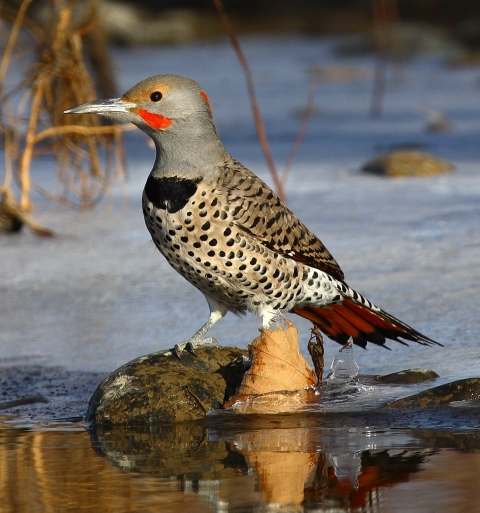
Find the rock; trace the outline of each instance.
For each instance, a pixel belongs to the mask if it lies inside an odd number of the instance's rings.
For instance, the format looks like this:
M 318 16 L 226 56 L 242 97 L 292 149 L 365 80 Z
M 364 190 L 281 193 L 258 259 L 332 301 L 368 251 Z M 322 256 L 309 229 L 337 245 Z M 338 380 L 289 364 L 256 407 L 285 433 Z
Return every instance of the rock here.
M 378 49 L 378 37 L 388 56 L 395 58 L 402 61 L 413 58 L 417 55 L 425 53 L 442 53 L 453 57 L 461 53 L 461 45 L 453 41 L 445 30 L 422 23 L 410 22 L 402 22 L 393 24 L 389 23 L 376 28 L 374 35 L 370 30 L 364 35 L 355 35 L 340 38 L 334 50 L 336 55 L 340 57 L 356 57 L 376 53 Z
M 12 193 L 6 186 L 0 186 L 0 232 L 13 233 L 19 232 L 22 228 L 24 224 L 20 214 L 17 210 L 13 197 Z
M 15 233 L 20 231 L 25 223 L 32 231 L 38 235 L 50 237 L 53 236 L 53 232 L 43 227 L 34 219 L 32 215 L 25 211 L 15 202 L 12 190 L 5 186 L 0 185 L 0 233 Z
M 222 27 L 215 13 L 210 13 L 204 10 L 184 8 L 177 9 L 173 8 L 157 12 L 150 10 L 138 2 L 113 2 L 109 0 L 105 0 L 100 3 L 101 25 L 111 41 L 128 46 L 168 44 L 182 44 L 191 42 L 201 37 L 209 37 L 216 36 L 222 33 Z
M 449 132 L 453 130 L 453 125 L 449 118 L 442 112 L 433 110 L 428 110 L 427 115 L 426 125 L 425 127 L 427 132 L 442 133 Z
M 365 164 L 361 170 L 371 173 L 393 177 L 432 176 L 451 172 L 455 167 L 447 161 L 436 157 L 430 154 L 416 150 L 404 149 L 400 150 L 395 150 L 375 158 Z
M 459 401 L 478 401 L 480 398 L 480 378 L 470 378 L 456 381 L 442 385 L 402 399 L 396 400 L 388 405 L 393 408 L 416 407 L 422 407 L 432 405 L 446 404 Z
M 424 382 L 429 381 L 435 379 L 440 376 L 432 370 L 420 368 L 410 369 L 390 374 L 383 376 L 377 376 L 376 379 L 378 381 L 389 384 L 415 384 Z
M 11 233 L 17 233 L 22 229 L 23 225 L 23 221 L 19 217 L 4 211 L 0 203 L 0 232 Z
M 122 425 L 171 423 L 202 419 L 208 410 L 220 408 L 237 387 L 243 375 L 245 365 L 243 357 L 247 355 L 246 351 L 235 348 L 215 347 L 201 347 L 196 349 L 197 357 L 185 351 L 179 359 L 169 351 L 164 351 L 137 358 L 119 368 L 107 377 L 98 387 L 91 399 L 85 420 L 92 425 Z

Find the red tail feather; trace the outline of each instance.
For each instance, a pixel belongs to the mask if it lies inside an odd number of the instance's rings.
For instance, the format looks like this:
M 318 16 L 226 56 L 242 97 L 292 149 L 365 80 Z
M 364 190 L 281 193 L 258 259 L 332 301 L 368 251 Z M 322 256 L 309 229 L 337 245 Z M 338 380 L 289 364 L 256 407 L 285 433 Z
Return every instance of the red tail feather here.
M 293 312 L 312 321 L 316 325 L 328 336 L 339 343 L 345 344 L 351 336 L 354 343 L 363 347 L 367 346 L 367 341 L 384 346 L 387 338 L 405 344 L 400 338 L 426 345 L 440 344 L 429 338 L 382 310 L 371 310 L 367 306 L 349 299 L 345 299 L 341 302 L 324 307 L 293 308 Z

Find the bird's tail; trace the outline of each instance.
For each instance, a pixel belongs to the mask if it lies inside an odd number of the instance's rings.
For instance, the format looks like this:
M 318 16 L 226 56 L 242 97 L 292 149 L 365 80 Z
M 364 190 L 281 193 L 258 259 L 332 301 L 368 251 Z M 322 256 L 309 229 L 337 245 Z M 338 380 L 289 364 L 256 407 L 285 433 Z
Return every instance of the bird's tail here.
M 356 297 L 344 297 L 341 301 L 322 307 L 296 307 L 291 311 L 311 321 L 329 337 L 338 342 L 345 345 L 351 336 L 354 343 L 365 348 L 368 342 L 383 346 L 388 338 L 408 346 L 404 340 L 413 341 L 423 345 L 442 345 L 432 339 L 424 335 L 377 307 L 348 287 L 347 295 Z

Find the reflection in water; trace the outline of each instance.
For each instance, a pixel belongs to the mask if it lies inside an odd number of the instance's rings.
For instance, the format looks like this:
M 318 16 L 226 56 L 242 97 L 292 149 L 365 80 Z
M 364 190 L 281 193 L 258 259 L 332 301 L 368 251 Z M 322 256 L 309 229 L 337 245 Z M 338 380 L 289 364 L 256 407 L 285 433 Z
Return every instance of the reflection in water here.
M 461 435 L 430 430 L 375 430 L 357 427 L 321 427 L 314 418 L 296 416 L 276 418 L 218 421 L 208 427 L 198 423 L 142 429 L 99 431 L 90 435 L 80 428 L 8 429 L 0 426 L 0 512 L 65 512 L 70 511 L 121 512 L 238 512 L 261 511 L 273 506 L 283 511 L 352 511 L 358 509 L 369 512 L 416 511 L 478 512 L 476 479 L 480 472 L 480 433 Z

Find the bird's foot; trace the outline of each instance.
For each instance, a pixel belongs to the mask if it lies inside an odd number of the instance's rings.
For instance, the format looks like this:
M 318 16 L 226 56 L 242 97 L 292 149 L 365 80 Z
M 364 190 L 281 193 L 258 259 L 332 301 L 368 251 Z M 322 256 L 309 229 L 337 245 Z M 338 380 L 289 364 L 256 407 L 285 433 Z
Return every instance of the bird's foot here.
M 211 337 L 205 338 L 196 337 L 192 337 L 192 338 L 180 344 L 176 344 L 172 350 L 173 354 L 181 360 L 181 354 L 184 350 L 190 353 L 195 356 L 198 356 L 194 348 L 205 346 L 214 346 L 218 345 L 217 340 Z
M 272 318 L 272 323 L 276 324 L 279 329 L 283 326 L 288 326 L 288 320 L 281 310 L 277 311 L 273 319 Z

